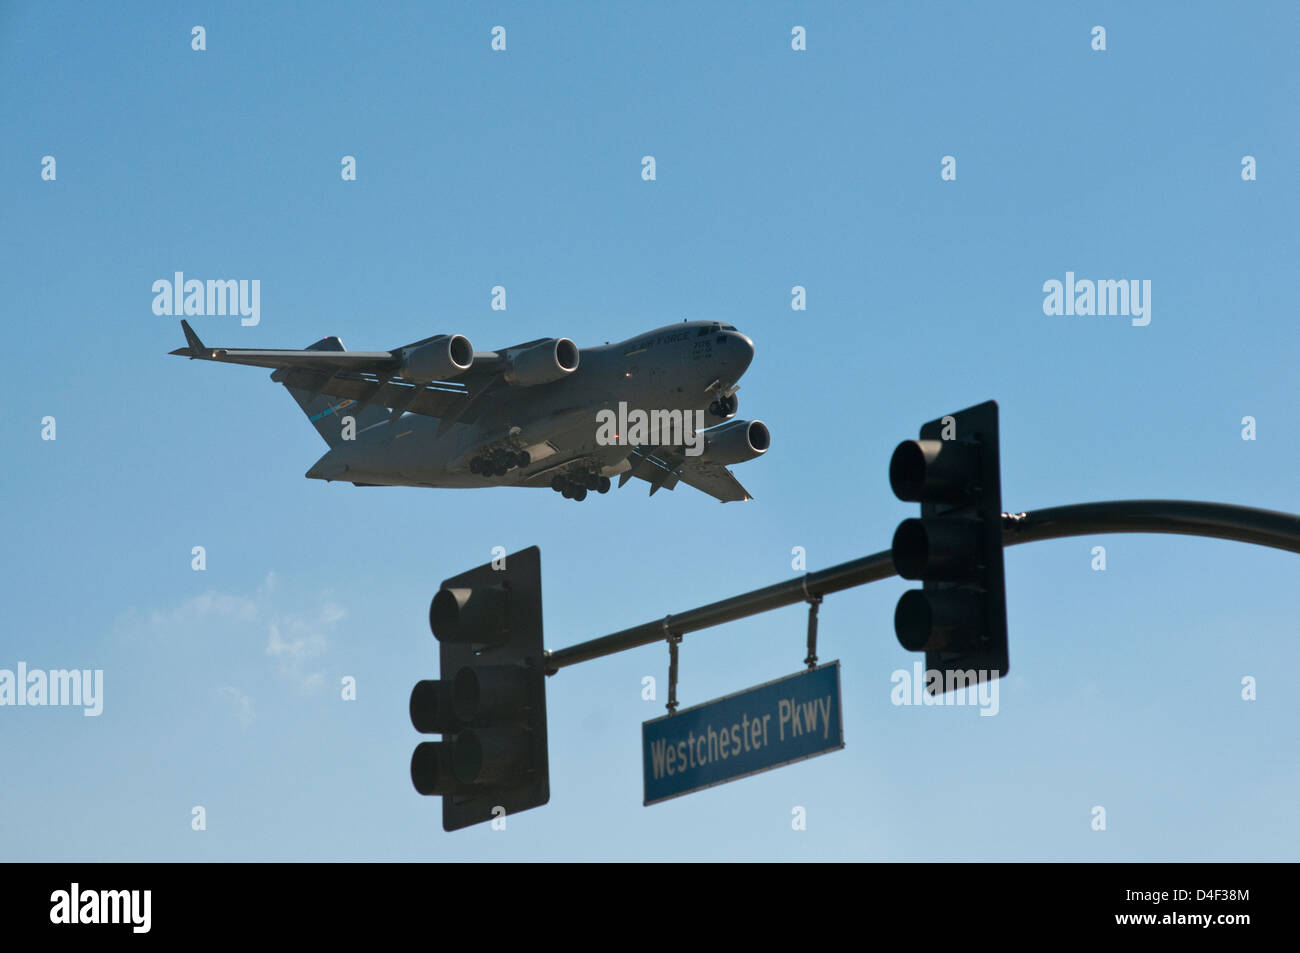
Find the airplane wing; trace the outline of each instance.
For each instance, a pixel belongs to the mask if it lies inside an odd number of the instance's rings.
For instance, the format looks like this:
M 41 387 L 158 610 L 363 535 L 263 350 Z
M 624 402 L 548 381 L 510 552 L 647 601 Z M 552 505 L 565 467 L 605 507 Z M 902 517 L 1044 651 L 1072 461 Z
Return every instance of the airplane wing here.
M 393 409 L 399 413 L 411 412 L 442 419 L 460 415 L 470 398 L 467 390 L 446 384 L 431 386 L 415 385 L 398 381 L 377 379 L 358 373 L 333 373 L 312 369 L 290 368 L 278 370 L 272 375 L 273 380 L 290 386 L 333 397 L 349 398 L 361 405 L 372 404 Z
M 621 475 L 619 485 L 625 485 L 633 476 L 651 483 L 650 496 L 662 487 L 672 491 L 678 482 L 683 482 L 723 502 L 747 501 L 753 498 L 727 467 L 718 464 L 698 463 L 681 453 L 680 448 L 647 448 L 637 447 L 628 458 L 633 467 Z
M 188 347 L 171 350 L 170 354 L 189 358 L 279 369 L 297 368 L 318 370 L 387 371 L 394 373 L 400 369 L 400 361 L 394 353 L 388 351 L 376 352 L 351 352 L 340 350 L 315 349 L 299 350 L 275 349 L 260 350 L 254 349 L 209 348 L 204 345 L 187 321 L 181 320 Z
M 204 345 L 187 321 L 180 321 L 188 344 L 169 353 L 194 359 L 272 368 L 272 380 L 318 394 L 355 400 L 361 405 L 373 404 L 391 408 L 393 420 L 408 411 L 441 419 L 440 433 L 459 420 L 472 423 L 481 397 L 496 386 L 509 363 L 510 353 L 547 341 L 546 337 L 516 345 L 501 351 L 475 352 L 472 367 L 452 381 L 419 384 L 397 379 L 402 366 L 401 351 L 351 352 L 343 350 L 337 338 L 327 338 L 318 345 L 305 350 L 212 348 Z

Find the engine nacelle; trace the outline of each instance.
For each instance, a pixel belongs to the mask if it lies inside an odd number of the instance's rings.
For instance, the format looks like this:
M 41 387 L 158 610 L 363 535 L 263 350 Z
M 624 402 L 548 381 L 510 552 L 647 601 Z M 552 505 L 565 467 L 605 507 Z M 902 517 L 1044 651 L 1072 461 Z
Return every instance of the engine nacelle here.
M 404 349 L 400 376 L 407 381 L 426 383 L 451 379 L 463 373 L 471 367 L 473 362 L 473 348 L 467 337 L 457 334 L 438 337 L 413 347 Z
M 733 420 L 727 423 L 703 432 L 704 448 L 698 459 L 703 462 L 724 465 L 742 463 L 764 454 L 770 445 L 770 432 L 766 425 L 760 421 Z
M 555 338 L 514 354 L 504 375 L 509 384 L 517 386 L 535 386 L 556 381 L 574 372 L 579 366 L 579 349 L 569 338 Z

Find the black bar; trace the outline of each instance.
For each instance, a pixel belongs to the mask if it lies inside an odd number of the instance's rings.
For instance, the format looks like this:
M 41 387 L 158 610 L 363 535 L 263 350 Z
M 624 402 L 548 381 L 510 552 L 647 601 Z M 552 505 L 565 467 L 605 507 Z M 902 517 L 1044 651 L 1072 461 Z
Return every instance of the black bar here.
M 1018 514 L 1003 514 L 1003 546 L 1067 537 L 1108 533 L 1157 533 L 1193 535 L 1238 541 L 1300 553 L 1300 515 L 1234 505 L 1193 501 L 1133 500 L 1067 505 Z M 891 552 L 887 550 L 710 604 L 547 653 L 547 675 L 557 674 L 558 669 L 662 640 L 669 634 L 682 635 L 896 575 Z
M 154 940 L 171 948 L 193 948 L 196 934 L 219 940 L 222 947 L 247 946 L 248 937 L 268 922 L 285 922 L 285 911 L 303 911 L 290 924 L 295 938 L 339 944 L 339 939 L 373 944 L 372 920 L 379 916 L 415 930 L 428 927 L 429 868 L 423 864 L 227 863 L 60 863 L 11 865 L 12 878 L 0 896 L 0 915 L 9 950 L 77 947 Z M 968 927 L 988 925 L 989 935 L 1038 941 L 1053 935 L 1120 937 L 1127 933 L 1147 947 L 1184 948 L 1190 935 L 1205 933 L 1219 949 L 1232 949 L 1234 936 L 1249 940 L 1252 949 L 1294 927 L 1294 865 L 1279 863 L 1084 863 L 1076 860 L 1064 863 L 974 863 L 963 866 L 963 886 L 943 899 L 944 922 Z M 674 889 L 740 905 L 770 889 L 770 876 L 757 865 L 737 864 L 723 876 L 692 861 L 730 857 L 731 844 L 705 841 L 696 843 L 673 869 Z M 150 890 L 149 916 L 138 934 L 129 914 L 117 924 L 62 923 L 53 915 L 58 891 L 69 892 L 74 881 L 83 890 Z M 871 906 L 904 923 L 916 924 L 917 937 L 934 917 L 933 897 L 893 873 L 899 868 L 869 859 L 855 861 L 871 879 Z M 493 870 L 494 885 L 512 896 L 511 918 L 527 942 L 529 926 L 554 914 L 553 892 L 536 890 L 536 868 L 517 862 Z M 832 909 L 851 910 L 864 902 L 857 877 L 831 877 L 819 882 L 819 895 Z M 544 872 L 556 890 L 577 893 L 589 890 L 590 875 L 554 864 Z M 320 900 L 345 889 L 348 907 L 363 915 L 338 918 L 321 911 Z M 611 843 L 600 843 L 573 857 L 579 861 L 626 861 Z M 736 935 L 751 947 L 770 920 L 740 917 Z M 1208 925 L 1161 925 L 1162 917 L 1207 914 L 1216 921 Z

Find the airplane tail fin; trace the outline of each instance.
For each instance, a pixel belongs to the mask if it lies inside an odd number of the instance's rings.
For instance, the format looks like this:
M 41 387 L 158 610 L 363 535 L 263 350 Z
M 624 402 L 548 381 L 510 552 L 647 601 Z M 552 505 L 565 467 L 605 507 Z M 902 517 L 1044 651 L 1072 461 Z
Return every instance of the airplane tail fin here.
M 284 384 L 286 388 L 294 398 L 325 441 L 332 448 L 345 442 L 345 432 L 357 435 L 370 426 L 388 420 L 388 409 L 372 404 L 362 408 L 354 400 L 320 394 L 308 389 Z M 308 346 L 307 350 L 330 351 L 345 351 L 344 346 L 338 337 L 330 336 Z M 271 377 L 277 379 L 278 372 Z

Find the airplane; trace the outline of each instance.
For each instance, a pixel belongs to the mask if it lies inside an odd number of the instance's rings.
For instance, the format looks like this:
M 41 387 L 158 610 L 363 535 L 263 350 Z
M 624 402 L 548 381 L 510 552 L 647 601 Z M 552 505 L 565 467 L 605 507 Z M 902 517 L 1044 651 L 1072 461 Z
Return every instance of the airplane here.
M 752 340 L 728 323 L 688 320 L 603 346 L 579 348 L 568 338 L 541 338 L 497 351 L 475 351 L 464 334 L 439 334 L 390 351 L 348 352 L 338 337 L 326 337 L 302 350 L 265 350 L 206 347 L 186 320 L 180 321 L 188 345 L 169 353 L 194 359 L 272 368 L 271 379 L 285 386 L 330 448 L 305 474 L 306 478 L 349 482 L 356 486 L 408 486 L 441 488 L 548 487 L 571 500 L 583 501 L 590 492 L 607 493 L 617 475 L 620 487 L 635 477 L 650 484 L 650 495 L 683 482 L 724 502 L 753 499 L 727 467 L 762 456 L 770 445 L 770 431 L 761 421 L 736 419 L 738 382 L 755 355 Z

